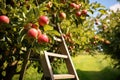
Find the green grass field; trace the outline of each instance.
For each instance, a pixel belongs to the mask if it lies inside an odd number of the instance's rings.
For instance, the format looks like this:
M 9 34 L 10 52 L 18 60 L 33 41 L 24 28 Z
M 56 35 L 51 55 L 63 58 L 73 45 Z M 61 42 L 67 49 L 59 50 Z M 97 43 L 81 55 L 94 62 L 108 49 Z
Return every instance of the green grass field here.
M 80 79 L 81 80 L 118 80 L 115 78 L 117 78 L 119 74 L 120 76 L 120 71 L 116 69 L 114 69 L 113 70 L 112 65 L 113 67 L 112 62 L 110 58 L 103 59 L 106 57 L 103 55 L 97 55 L 93 56 L 89 55 L 80 55 L 74 58 L 73 59 L 77 72 Z
M 73 57 L 72 59 L 77 72 L 80 79 L 81 80 L 119 80 L 115 78 L 119 77 L 117 76 L 120 75 L 120 71 L 116 69 L 113 69 L 112 66 L 113 66 L 111 62 L 112 62 L 110 58 L 104 59 L 106 57 L 103 55 L 97 55 L 93 56 L 89 55 L 80 55 L 76 57 Z M 25 77 L 24 75 L 24 80 L 41 80 L 41 74 L 39 74 L 37 73 L 37 69 L 33 69 L 31 66 L 26 72 Z M 65 67 L 64 69 L 65 65 L 63 63 L 61 67 L 61 69 L 60 67 L 58 71 L 59 73 L 63 72 L 66 72 Z M 12 79 L 14 80 L 18 80 L 18 77 L 20 76 L 16 76 Z

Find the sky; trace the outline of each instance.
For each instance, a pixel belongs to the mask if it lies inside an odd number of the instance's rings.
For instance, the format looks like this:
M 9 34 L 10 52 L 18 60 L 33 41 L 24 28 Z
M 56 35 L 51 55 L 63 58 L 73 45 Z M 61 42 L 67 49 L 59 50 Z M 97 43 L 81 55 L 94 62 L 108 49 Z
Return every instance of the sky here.
M 103 5 L 107 8 L 112 10 L 115 11 L 119 8 L 120 10 L 120 2 L 116 2 L 118 1 L 116 0 L 90 0 L 90 2 L 96 2 L 97 1 L 97 2 L 102 4 Z

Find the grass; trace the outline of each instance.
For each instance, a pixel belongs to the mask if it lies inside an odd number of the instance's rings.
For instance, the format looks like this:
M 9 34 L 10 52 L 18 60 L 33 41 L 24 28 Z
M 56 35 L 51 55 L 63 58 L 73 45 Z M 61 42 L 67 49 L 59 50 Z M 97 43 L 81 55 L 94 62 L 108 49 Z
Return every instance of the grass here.
M 116 69 L 114 69 L 112 67 L 113 65 L 111 64 L 111 60 L 110 58 L 104 59 L 106 57 L 103 55 L 97 55 L 93 56 L 89 55 L 80 55 L 76 57 L 73 57 L 72 59 L 77 72 L 80 79 L 81 80 L 117 80 L 119 79 L 115 79 L 120 75 L 120 71 Z M 25 77 L 24 75 L 24 80 L 41 80 L 41 78 L 42 74 L 38 74 L 37 71 L 38 70 L 31 67 L 26 71 Z M 58 73 L 64 72 L 62 73 L 66 72 L 64 63 L 61 67 L 61 68 L 58 69 Z M 17 75 L 12 79 L 14 80 L 18 80 L 19 75 Z
M 111 59 L 109 58 L 103 59 L 106 57 L 103 55 L 97 55 L 93 56 L 89 55 L 80 55 L 78 56 L 73 58 L 73 61 L 77 71 L 78 75 L 80 79 L 81 80 L 116 80 L 116 79 L 120 74 L 119 70 L 115 69 L 112 68 L 113 65 L 111 63 Z

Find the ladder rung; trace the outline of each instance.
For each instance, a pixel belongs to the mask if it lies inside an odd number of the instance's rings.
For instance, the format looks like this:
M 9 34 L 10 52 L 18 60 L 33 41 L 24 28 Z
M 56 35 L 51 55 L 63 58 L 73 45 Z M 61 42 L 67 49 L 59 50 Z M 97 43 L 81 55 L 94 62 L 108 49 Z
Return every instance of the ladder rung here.
M 46 52 L 48 56 L 50 56 L 62 58 L 68 58 L 68 56 L 66 55 L 58 54 L 58 53 Z
M 75 75 L 71 74 L 54 74 L 54 79 L 71 79 L 75 78 Z

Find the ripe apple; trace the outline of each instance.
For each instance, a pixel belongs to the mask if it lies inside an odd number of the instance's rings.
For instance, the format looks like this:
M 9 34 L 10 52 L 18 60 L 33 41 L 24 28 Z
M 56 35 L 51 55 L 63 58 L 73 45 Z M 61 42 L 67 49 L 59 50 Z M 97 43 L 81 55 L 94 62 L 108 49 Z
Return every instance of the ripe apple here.
M 49 24 L 49 20 L 47 16 L 40 16 L 38 21 L 40 26 L 43 26 Z
M 76 16 L 81 16 L 81 12 L 79 10 L 77 13 L 76 11 Z
M 38 43 L 45 43 L 49 42 L 49 39 L 47 35 L 45 34 L 40 34 L 42 35 L 38 36 Z
M 60 13 L 60 18 L 65 19 L 66 18 L 66 14 L 63 12 Z
M 32 26 L 30 27 L 37 29 L 38 29 L 38 26 L 36 24 L 32 24 Z
M 84 15 L 87 15 L 87 10 L 82 10 L 82 14 Z
M 27 35 L 28 33 L 28 36 L 35 38 L 37 38 L 38 34 L 38 30 L 34 28 L 30 28 L 32 29 L 29 29 Z
M 80 5 L 76 5 L 76 7 L 75 7 L 77 10 L 80 9 Z
M 70 3 L 70 7 L 75 8 L 76 8 L 76 4 L 74 3 Z
M 1 15 L 0 18 L 0 23 L 5 23 L 9 24 L 10 21 L 8 17 L 4 15 Z

